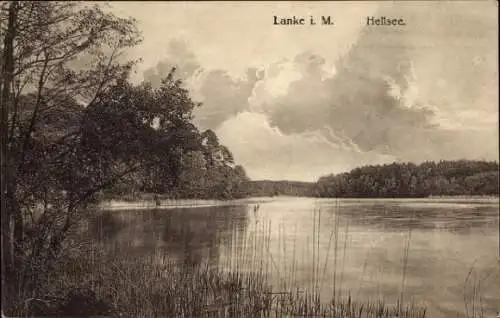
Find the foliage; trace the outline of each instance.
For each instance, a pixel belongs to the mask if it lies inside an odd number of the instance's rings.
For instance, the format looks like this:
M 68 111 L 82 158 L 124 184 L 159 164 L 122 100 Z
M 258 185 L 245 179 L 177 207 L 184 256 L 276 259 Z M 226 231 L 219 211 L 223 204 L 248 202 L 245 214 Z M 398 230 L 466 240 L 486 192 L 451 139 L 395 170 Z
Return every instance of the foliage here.
M 247 178 L 243 169 L 234 166 L 234 159 L 228 149 L 219 143 L 216 134 L 210 131 L 200 133 L 191 122 L 193 109 L 198 106 L 190 97 L 182 82 L 174 78 L 174 70 L 163 80 L 161 86 L 154 89 L 148 84 L 133 85 L 128 82 L 128 74 L 136 61 L 127 61 L 123 56 L 124 51 L 140 42 L 140 35 L 133 19 L 122 19 L 102 10 L 100 4 L 87 4 L 75 2 L 12 2 L 2 2 L 0 8 L 1 62 L 0 90 L 2 115 L 1 119 L 2 187 L 2 286 L 10 286 L 19 298 L 29 298 L 29 293 L 42 283 L 36 273 L 53 270 L 52 264 L 67 246 L 66 235 L 104 191 L 123 193 L 146 192 L 167 193 L 177 196 L 215 197 L 228 199 L 239 195 L 239 183 Z
M 49 260 L 57 258 L 63 245 L 65 234 L 70 228 L 73 221 L 93 199 L 93 195 L 108 184 L 115 181 L 120 175 L 104 175 L 95 167 L 93 153 L 87 153 L 82 140 L 82 123 L 85 119 L 84 107 L 93 105 L 107 88 L 128 73 L 134 62 L 120 61 L 120 56 L 124 50 L 140 42 L 140 37 L 133 20 L 119 18 L 100 9 L 98 5 L 87 5 L 71 2 L 11 2 L 2 2 L 0 9 L 0 26 L 2 38 L 1 51 L 2 70 L 0 78 L 2 144 L 2 262 L 3 286 L 12 286 L 17 294 L 31 289 L 37 272 L 49 269 Z
M 137 169 L 127 175 L 127 179 L 113 184 L 110 191 L 120 195 L 135 193 L 150 193 L 167 194 L 176 198 L 205 198 L 230 199 L 242 196 L 239 185 L 248 178 L 242 166 L 235 166 L 232 154 L 226 147 L 220 144 L 215 133 L 209 129 L 201 134 L 191 122 L 193 109 L 199 105 L 192 101 L 187 90 L 182 87 L 182 82 L 174 79 L 174 70 L 162 82 L 160 88 L 154 88 L 148 83 L 135 86 L 123 81 L 112 87 L 104 94 L 100 100 L 86 110 L 87 116 L 85 126 L 84 142 L 88 145 L 86 153 L 93 154 L 102 161 L 115 165 L 119 163 L 128 166 L 135 164 Z M 101 166 L 101 171 L 107 174 L 110 166 Z
M 287 181 L 279 181 L 261 180 L 256 181 L 250 181 L 246 183 L 247 191 L 248 195 L 257 197 L 274 196 L 312 196 L 315 183 L 311 182 Z
M 318 181 L 315 188 L 315 195 L 322 197 L 418 197 L 460 195 L 499 195 L 499 167 L 497 162 L 459 160 L 453 161 L 425 162 L 419 165 L 408 163 L 397 163 L 375 166 L 366 166 L 358 168 L 346 173 L 321 177 Z

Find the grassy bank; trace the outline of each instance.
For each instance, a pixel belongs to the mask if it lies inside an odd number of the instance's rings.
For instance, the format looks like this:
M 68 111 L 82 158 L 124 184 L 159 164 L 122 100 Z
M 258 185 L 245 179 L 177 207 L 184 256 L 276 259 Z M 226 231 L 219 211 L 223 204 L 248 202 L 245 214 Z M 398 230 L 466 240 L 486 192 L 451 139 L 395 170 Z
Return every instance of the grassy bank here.
M 425 317 L 425 310 L 414 306 L 389 305 L 382 302 L 368 303 L 357 303 L 349 298 L 323 303 L 319 301 L 319 295 L 295 290 L 275 291 L 267 284 L 264 273 L 247 273 L 229 272 L 210 268 L 204 265 L 181 264 L 170 261 L 163 264 L 153 257 L 149 259 L 128 257 L 114 258 L 101 254 L 93 253 L 84 258 L 68 259 L 60 265 L 59 272 L 46 281 L 44 288 L 40 289 L 37 295 L 23 300 L 24 306 L 19 307 L 17 314 L 23 316 L 87 316 L 140 317 L 279 317 L 302 316 L 341 317 Z

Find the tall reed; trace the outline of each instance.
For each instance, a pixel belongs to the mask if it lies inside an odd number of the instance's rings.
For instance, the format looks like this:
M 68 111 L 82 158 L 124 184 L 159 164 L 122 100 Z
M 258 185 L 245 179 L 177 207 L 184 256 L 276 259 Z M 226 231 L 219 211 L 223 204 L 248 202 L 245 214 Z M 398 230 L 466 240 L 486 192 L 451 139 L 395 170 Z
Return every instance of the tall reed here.
M 425 308 L 411 304 L 389 304 L 382 301 L 361 301 L 353 299 L 349 292 L 343 297 L 341 292 L 345 267 L 349 225 L 345 225 L 345 234 L 340 236 L 341 222 L 340 205 L 337 201 L 335 209 L 328 214 L 333 219 L 325 251 L 321 239 L 321 231 L 325 216 L 321 209 L 316 209 L 312 212 L 313 224 L 309 242 L 312 250 L 312 263 L 309 286 L 302 286 L 298 278 L 304 275 L 300 271 L 304 266 L 296 250 L 297 226 L 293 231 L 293 245 L 289 244 L 290 238 L 283 223 L 277 226 L 278 237 L 274 238 L 273 224 L 257 208 L 244 231 L 234 230 L 229 240 L 226 258 L 221 259 L 217 267 L 204 262 L 179 262 L 158 250 L 153 251 L 148 257 L 119 254 L 104 250 L 95 244 L 75 258 L 65 259 L 56 278 L 32 297 L 46 302 L 32 300 L 26 305 L 24 315 L 98 315 L 137 317 L 290 317 L 303 316 L 356 318 L 373 317 L 425 317 Z M 332 276 L 332 292 L 329 300 L 325 300 L 324 283 L 329 271 Z M 272 250 L 272 240 L 278 240 L 278 251 Z M 333 267 L 330 263 L 331 248 L 333 253 Z M 86 312 L 82 312 L 82 306 L 89 308 Z

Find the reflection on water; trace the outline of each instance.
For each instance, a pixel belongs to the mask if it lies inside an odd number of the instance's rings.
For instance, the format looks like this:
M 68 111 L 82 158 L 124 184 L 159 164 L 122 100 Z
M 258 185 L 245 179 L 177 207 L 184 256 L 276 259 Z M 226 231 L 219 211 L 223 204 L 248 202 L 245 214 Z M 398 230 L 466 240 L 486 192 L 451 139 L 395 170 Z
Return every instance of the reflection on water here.
M 349 204 L 345 206 L 341 201 L 340 206 L 344 208 L 339 211 L 343 218 L 348 218 L 350 222 L 361 225 L 369 225 L 372 227 L 395 229 L 438 229 L 456 232 L 473 228 L 482 227 L 498 227 L 498 205 L 494 205 L 476 204 L 437 204 L 433 203 L 407 204 L 403 202 L 381 202 L 359 203 L 354 206 Z M 328 209 L 332 204 L 322 204 L 318 204 L 324 209 Z
M 203 259 L 215 265 L 219 260 L 218 248 L 231 240 L 232 231 L 242 231 L 245 226 L 247 212 L 247 206 L 241 205 L 239 206 L 218 206 L 187 209 L 155 209 L 107 211 L 103 211 L 102 215 L 91 222 L 88 234 L 107 249 L 117 254 L 156 255 L 160 258 L 167 257 L 168 259 L 181 260 L 192 263 L 199 263 Z
M 485 317 L 493 316 L 500 308 L 500 293 L 498 231 L 498 200 L 483 201 L 479 200 L 341 200 L 294 198 L 278 198 L 260 202 L 240 201 L 232 205 L 193 208 L 105 211 L 90 224 L 88 234 L 110 252 L 140 255 L 156 254 L 160 262 L 166 258 L 191 263 L 207 262 L 213 266 L 241 271 L 262 269 L 276 289 L 294 287 L 305 289 L 317 288 L 326 299 L 338 294 L 344 295 L 348 292 L 356 299 L 384 300 L 391 303 L 398 297 L 426 304 L 432 317 L 466 317 L 472 303 L 483 305 Z

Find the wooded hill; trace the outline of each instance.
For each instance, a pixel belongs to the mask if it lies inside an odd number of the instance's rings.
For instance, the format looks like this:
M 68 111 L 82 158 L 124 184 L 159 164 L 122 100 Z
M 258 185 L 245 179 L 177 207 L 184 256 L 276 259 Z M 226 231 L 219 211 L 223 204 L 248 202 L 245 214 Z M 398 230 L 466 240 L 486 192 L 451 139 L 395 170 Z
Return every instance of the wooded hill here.
M 419 197 L 469 195 L 498 196 L 499 190 L 499 166 L 498 162 L 458 160 L 453 161 L 425 162 L 418 165 L 411 163 L 396 163 L 373 166 L 365 166 L 354 169 L 349 172 L 321 177 L 315 185 L 314 194 L 320 197 Z
M 247 195 L 254 197 L 277 196 L 313 196 L 313 192 L 315 183 L 311 182 L 287 181 L 256 180 L 258 181 L 249 181 L 245 183 Z
M 426 162 L 419 165 L 411 163 L 396 163 L 381 165 L 373 165 L 356 168 L 348 172 L 323 176 L 316 182 L 276 181 L 252 181 L 246 182 L 246 191 L 248 196 L 298 196 L 360 198 L 390 198 L 469 195 L 474 196 L 498 196 L 499 190 L 499 164 L 495 162 L 462 160 L 452 161 Z

